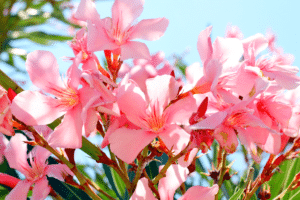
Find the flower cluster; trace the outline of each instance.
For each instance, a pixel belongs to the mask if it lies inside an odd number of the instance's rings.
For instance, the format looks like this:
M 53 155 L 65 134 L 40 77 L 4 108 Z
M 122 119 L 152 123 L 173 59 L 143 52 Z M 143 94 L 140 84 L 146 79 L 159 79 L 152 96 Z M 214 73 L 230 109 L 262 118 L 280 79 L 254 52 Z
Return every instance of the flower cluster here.
M 71 59 L 71 64 L 64 79 L 60 76 L 56 58 L 49 51 L 34 51 L 27 55 L 26 68 L 32 82 L 41 91 L 22 91 L 10 102 L 5 90 L 0 87 L 0 132 L 13 137 L 9 141 L 0 134 L 0 162 L 4 154 L 10 166 L 25 175 L 26 179 L 20 182 L 5 199 L 26 199 L 30 186 L 34 184 L 32 199 L 43 199 L 51 192 L 46 176 L 52 176 L 64 182 L 64 176 L 77 172 L 75 168 L 62 164 L 48 165 L 46 159 L 54 152 L 63 152 L 54 156 L 60 158 L 64 156 L 64 149 L 77 149 L 83 147 L 83 137 L 100 133 L 103 138 L 101 148 L 109 147 L 112 155 L 118 157 L 118 163 L 112 164 L 114 160 L 102 155 L 97 161 L 119 169 L 124 162 L 131 165 L 136 174 L 133 182 L 123 177 L 133 200 L 142 199 L 173 199 L 175 192 L 187 178 L 199 151 L 206 153 L 215 139 L 227 154 L 235 152 L 239 144 L 243 145 L 256 162 L 260 162 L 262 151 L 275 155 L 282 152 L 290 139 L 299 137 L 300 117 L 300 107 L 298 101 L 300 78 L 296 75 L 299 68 L 292 66 L 293 58 L 274 46 L 274 36 L 258 34 L 243 39 L 243 35 L 237 27 L 228 27 L 225 37 L 217 37 L 213 43 L 210 37 L 212 26 L 200 32 L 197 43 L 197 47 L 202 64 L 196 63 L 186 68 L 186 77 L 176 77 L 174 72 L 177 68 L 165 59 L 163 52 L 159 52 L 151 56 L 145 43 L 131 40 L 141 39 L 154 41 L 162 37 L 168 26 L 169 21 L 165 18 L 145 19 L 137 23 L 136 20 L 143 10 L 143 0 L 115 0 L 112 9 L 112 17 L 101 19 L 92 0 L 82 0 L 73 18 L 85 22 L 86 26 L 78 31 L 74 39 L 69 44 L 75 54 Z M 219 178 L 212 187 L 192 186 L 179 200 L 198 199 L 214 199 L 222 183 Z M 169 157 L 170 163 L 160 166 L 160 174 L 152 180 L 146 175 L 141 176 L 146 165 L 164 153 Z M 42 131 L 40 127 L 51 123 L 57 119 L 62 121 L 53 131 Z M 101 65 L 95 51 L 104 51 L 107 64 L 107 69 Z M 17 129 L 23 127 L 30 141 L 20 134 L 14 135 L 13 127 Z M 29 153 L 29 164 L 27 160 L 27 143 L 36 147 Z M 134 58 L 132 66 L 122 61 Z M 16 118 L 13 126 L 12 115 Z M 73 157 L 68 154 L 69 162 Z M 268 47 L 270 52 L 264 54 Z M 84 187 L 88 192 L 90 187 Z

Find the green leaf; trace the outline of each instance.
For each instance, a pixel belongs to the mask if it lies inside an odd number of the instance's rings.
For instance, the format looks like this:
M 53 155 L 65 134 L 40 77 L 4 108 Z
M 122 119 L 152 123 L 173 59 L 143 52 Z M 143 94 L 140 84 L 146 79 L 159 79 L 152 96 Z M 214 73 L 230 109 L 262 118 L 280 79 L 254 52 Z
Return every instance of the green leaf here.
M 65 41 L 73 39 L 72 37 L 68 36 L 59 35 L 53 34 L 49 34 L 42 31 L 36 31 L 27 33 L 25 32 L 19 31 L 19 35 L 20 34 L 17 38 L 14 39 L 28 39 L 36 43 L 44 45 L 48 45 L 52 43 L 50 42 L 57 41 Z
M 185 76 L 185 72 L 187 65 L 187 64 L 180 55 L 174 55 L 174 56 L 176 60 L 174 66 L 179 69 L 181 73 Z
M 15 172 L 17 171 L 9 167 L 9 165 L 6 159 L 4 159 L 4 160 L 0 166 L 0 172 L 10 175 L 14 177 L 19 178 L 18 174 Z
M 102 154 L 99 148 L 92 143 L 87 139 L 84 137 L 82 137 L 82 147 L 80 149 L 87 154 L 93 159 L 97 162 L 99 159 L 99 158 Z
M 295 176 L 300 170 L 300 158 L 295 159 L 286 161 L 281 165 L 279 166 L 280 170 L 279 172 L 276 172 L 268 183 L 270 185 L 271 195 L 272 193 L 271 199 L 279 195 L 282 191 L 286 189 L 292 181 Z M 296 193 L 299 191 L 297 189 L 296 191 L 292 191 L 287 193 L 284 198 L 284 199 L 288 199 Z
M 0 198 L 2 199 L 6 198 L 4 197 L 7 196 L 10 191 L 6 188 L 0 185 Z M 1 198 L 2 197 L 4 198 Z
M 117 198 L 117 197 L 116 193 L 112 190 L 104 180 L 105 176 L 106 175 L 103 175 L 96 173 L 96 177 L 95 181 L 98 186 L 103 190 L 109 194 L 112 198 Z M 101 195 L 101 192 L 100 195 L 102 199 L 106 199 L 107 197 L 105 195 Z
M 201 158 L 200 158 L 196 160 L 196 169 L 195 167 L 196 173 L 197 171 L 199 175 L 200 173 L 201 178 L 206 180 L 207 182 L 209 178 L 205 175 L 201 174 L 204 172 L 206 172 L 206 171 L 201 161 Z
M 243 187 L 241 188 L 240 188 L 231 196 L 229 200 L 240 200 L 244 191 L 245 188 Z
M 56 192 L 63 198 L 66 200 L 83 200 L 81 199 L 90 200 L 88 199 L 92 200 L 85 192 L 66 183 L 60 181 L 56 179 L 51 177 L 47 177 L 49 184 L 54 190 Z
M 146 166 L 146 171 L 148 175 L 150 178 L 151 179 L 155 178 L 158 174 L 159 172 L 158 166 L 156 161 L 152 161 L 149 163 L 150 164 Z
M 18 28 L 22 28 L 31 26 L 45 24 L 49 18 L 46 18 L 42 15 L 44 14 L 42 14 L 38 15 L 32 16 L 27 19 L 23 19 L 18 22 L 17 26 Z
M 104 167 L 105 174 L 108 179 L 110 184 L 115 192 L 119 198 L 120 199 L 128 199 L 128 192 L 126 188 L 125 183 L 123 181 L 115 171 L 115 170 L 111 168 L 104 164 L 103 165 L 103 169 Z

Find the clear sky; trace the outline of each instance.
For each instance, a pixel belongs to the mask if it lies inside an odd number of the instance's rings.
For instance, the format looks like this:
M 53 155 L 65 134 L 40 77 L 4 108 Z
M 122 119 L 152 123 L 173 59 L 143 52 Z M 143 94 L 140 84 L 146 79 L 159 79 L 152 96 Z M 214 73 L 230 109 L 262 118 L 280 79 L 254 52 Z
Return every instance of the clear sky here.
M 300 19 L 300 14 L 299 10 L 300 4 L 298 0 L 282 1 L 276 1 L 266 0 L 262 1 L 256 0 L 249 1 L 235 0 L 145 0 L 144 10 L 139 20 L 151 18 L 166 17 L 170 21 L 169 26 L 164 36 L 159 41 L 144 41 L 149 48 L 151 53 L 159 51 L 164 51 L 167 58 L 171 58 L 173 53 L 180 54 L 189 48 L 189 52 L 184 58 L 188 64 L 201 61 L 196 46 L 199 33 L 209 25 L 213 25 L 212 36 L 213 40 L 218 36 L 224 36 L 225 31 L 228 24 L 237 25 L 243 33 L 245 38 L 258 33 L 265 33 L 270 29 L 277 34 L 277 45 L 282 47 L 286 53 L 292 53 L 295 57 L 294 66 L 300 66 L 300 51 L 298 47 L 300 43 L 300 27 L 297 19 Z M 33 44 L 25 40 L 16 44 L 24 48 L 29 52 L 39 49 L 49 50 L 57 57 L 62 73 L 70 65 L 62 60 L 62 56 L 73 56 L 72 51 L 66 43 L 57 43 L 52 46 L 47 47 Z M 102 19 L 103 18 L 111 15 L 111 8 L 113 1 L 96 1 L 97 9 Z M 55 29 L 45 26 L 41 26 L 41 28 L 51 33 L 61 33 L 65 28 L 61 25 L 56 25 Z M 20 66 L 25 64 L 20 62 Z M 103 55 L 98 53 L 100 57 Z M 7 68 L 3 67 L 8 72 Z

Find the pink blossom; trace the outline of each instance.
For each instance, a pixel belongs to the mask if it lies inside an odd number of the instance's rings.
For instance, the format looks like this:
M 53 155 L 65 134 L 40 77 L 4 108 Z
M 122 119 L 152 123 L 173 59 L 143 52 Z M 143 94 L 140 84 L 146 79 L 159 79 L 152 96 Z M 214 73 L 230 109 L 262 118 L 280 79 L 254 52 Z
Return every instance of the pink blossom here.
M 51 188 L 48 184 L 47 176 L 53 177 L 63 181 L 64 179 L 63 177 L 68 174 L 73 174 L 66 166 L 61 164 L 51 165 L 47 165 L 46 160 L 50 155 L 51 153 L 45 149 L 41 147 L 37 146 L 30 152 L 29 157 L 30 165 L 28 164 L 27 159 L 27 144 L 23 142 L 26 141 L 26 137 L 21 134 L 17 134 L 13 137 L 12 137 L 5 151 L 5 155 L 10 167 L 15 169 L 19 171 L 25 175 L 26 179 L 19 182 L 10 193 L 6 196 L 6 200 L 13 200 L 17 199 L 22 200 L 27 198 L 27 194 L 31 186 L 35 183 L 32 193 L 32 199 L 45 199 L 49 193 Z
M 87 33 L 86 28 L 82 28 L 77 32 L 75 38 L 71 41 L 73 42 L 69 42 L 69 45 L 72 49 L 75 56 L 80 58 L 76 59 L 80 59 L 82 64 L 82 70 L 87 73 L 99 73 L 99 71 L 104 75 L 109 78 L 110 76 L 107 71 L 103 69 L 97 57 L 94 53 L 87 50 Z M 70 58 L 72 60 L 77 58 Z
M 240 30 L 238 26 L 236 26 L 228 25 L 226 29 L 225 39 L 226 38 L 236 38 L 241 40 L 244 37 L 242 32 Z
M 293 57 L 289 55 L 284 55 L 281 50 L 276 50 L 276 53 L 270 57 L 262 56 L 256 60 L 256 56 L 268 47 L 268 40 L 261 34 L 257 34 L 244 40 L 243 41 L 244 52 L 245 50 L 244 56 L 247 66 L 254 66 L 259 68 L 264 76 L 268 77 L 269 80 L 274 80 L 282 87 L 286 89 L 294 89 L 300 85 L 300 78 L 296 75 L 300 69 L 291 65 L 293 61 Z
M 189 171 L 188 169 L 179 165 L 172 164 L 168 169 L 165 177 L 160 180 L 158 186 L 158 190 L 161 200 L 168 200 L 173 199 L 176 190 L 182 183 L 186 181 Z M 183 200 L 189 200 L 193 199 L 194 200 L 214 200 L 215 196 L 219 189 L 216 184 L 211 187 L 194 186 L 188 189 L 183 196 L 178 199 Z M 141 178 L 138 182 L 136 189 L 130 200 L 154 200 L 156 199 L 152 193 L 152 192 L 148 185 L 148 180 L 145 178 Z M 160 170 L 162 166 L 161 165 Z
M 144 93 L 146 90 L 146 80 L 149 78 L 153 78 L 158 75 L 162 75 L 166 74 L 169 75 L 174 69 L 174 67 L 170 65 L 168 61 L 165 60 L 165 56 L 163 52 L 157 52 L 156 54 L 152 55 L 150 60 L 140 59 L 134 59 L 133 62 L 134 66 L 130 67 L 127 63 L 123 63 L 120 69 L 119 73 L 119 77 L 123 77 L 126 75 L 125 74 L 129 73 L 129 78 L 135 81 Z M 159 70 L 158 67 L 159 65 L 163 65 L 162 66 Z
M 199 77 L 192 78 L 194 83 L 197 79 L 194 88 L 190 91 L 194 94 L 202 94 L 211 91 L 216 95 L 217 89 L 219 87 L 220 79 L 225 72 L 231 71 L 235 71 L 235 68 L 243 54 L 243 48 L 242 43 L 239 39 L 233 38 L 224 38 L 218 37 L 212 45 L 210 34 L 213 26 L 211 26 L 200 32 L 198 37 L 197 48 L 201 59 L 203 64 L 203 75 L 199 80 Z M 191 77 L 189 74 L 189 80 Z
M 0 85 L 0 133 L 2 133 L 10 136 L 14 135 L 14 132 L 12 122 L 12 115 L 10 105 L 11 107 L 11 103 L 8 97 L 6 90 Z
M 151 57 L 147 46 L 143 43 L 131 40 L 138 39 L 151 40 L 149 41 L 158 40 L 164 33 L 168 25 L 169 21 L 165 18 L 148 19 L 140 21 L 138 24 L 133 24 L 143 11 L 144 0 L 116 0 L 112 7 L 112 18 L 108 17 L 100 20 L 100 17 L 96 10 L 95 5 L 91 0 L 82 0 L 75 15 L 76 18 L 83 21 L 87 21 L 88 27 L 88 50 L 92 51 L 113 50 L 120 51 L 122 61 L 131 58 L 141 58 L 148 59 Z
M 66 81 L 62 81 L 59 72 L 57 62 L 52 53 L 44 51 L 35 51 L 27 55 L 26 67 L 33 84 L 40 88 L 44 91 L 56 97 L 56 99 L 36 91 L 24 91 L 16 96 L 12 104 L 12 111 L 16 117 L 28 125 L 43 125 L 51 123 L 60 116 L 64 115 L 62 122 L 54 131 L 51 135 L 49 141 L 50 144 L 56 147 L 69 148 L 81 148 L 82 129 L 84 126 L 91 121 L 86 121 L 88 117 L 82 115 L 83 110 L 87 111 L 91 104 L 90 101 L 94 101 L 101 95 L 86 85 L 79 89 L 81 78 L 81 72 L 78 68 L 80 61 L 79 56 L 77 56 L 72 65 L 68 70 L 67 74 L 68 78 Z M 87 101 L 83 99 L 89 97 Z
M 194 99 L 190 96 L 169 106 L 170 101 L 176 98 L 180 86 L 172 76 L 168 75 L 165 75 L 146 80 L 147 94 L 143 93 L 139 87 L 133 82 L 129 80 L 119 87 L 117 97 L 118 95 L 118 100 L 117 100 L 120 110 L 125 114 L 129 121 L 140 129 L 131 129 L 124 126 L 115 130 L 109 135 L 108 139 L 111 149 L 116 155 L 127 163 L 131 163 L 142 149 L 157 137 L 160 137 L 170 151 L 170 148 L 176 153 L 180 152 L 188 143 L 190 136 L 187 132 L 177 125 L 178 124 L 188 125 L 189 116 L 197 109 Z

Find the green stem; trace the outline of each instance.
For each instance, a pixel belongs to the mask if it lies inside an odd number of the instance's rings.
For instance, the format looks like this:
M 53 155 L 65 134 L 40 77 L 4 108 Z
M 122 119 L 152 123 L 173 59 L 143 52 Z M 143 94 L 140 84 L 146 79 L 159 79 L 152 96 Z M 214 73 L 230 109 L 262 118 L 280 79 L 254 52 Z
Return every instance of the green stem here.
M 221 149 L 222 151 L 221 160 L 220 165 L 221 163 L 220 176 L 218 181 L 218 185 L 220 189 L 221 187 L 222 185 L 224 180 L 223 180 L 226 170 L 226 162 L 227 152 L 226 154 L 225 150 Z M 215 196 L 215 200 L 218 200 L 218 195 L 220 190 L 219 190 L 217 194 Z
M 165 165 L 161 170 L 159 174 L 154 178 L 152 182 L 155 186 L 159 181 L 161 178 L 165 177 L 165 174 L 168 168 L 178 159 L 186 153 L 187 153 L 188 147 L 189 149 L 189 144 L 188 144 L 185 149 L 184 149 L 179 153 L 175 156 L 169 158 L 169 159 Z
M 14 117 L 15 122 L 16 121 L 27 128 L 27 130 L 31 132 L 33 135 L 37 144 L 45 148 L 49 151 L 65 164 L 67 165 L 77 178 L 79 181 L 81 186 L 83 186 L 83 190 L 91 197 L 94 199 L 101 199 L 89 186 L 87 179 L 87 178 L 80 173 L 77 168 L 76 165 L 74 165 L 65 157 L 59 152 L 55 149 L 51 147 L 45 139 L 40 135 L 36 131 L 33 127 L 29 126 L 28 126 L 19 120 Z
M 143 150 L 141 154 L 142 154 L 142 157 L 139 163 L 136 173 L 135 177 L 132 183 L 132 187 L 130 189 L 130 193 L 132 194 L 134 189 L 135 189 L 136 186 L 138 181 L 139 180 L 142 173 L 143 173 L 143 169 L 144 169 L 146 164 L 148 151 L 148 147 L 146 146 Z

